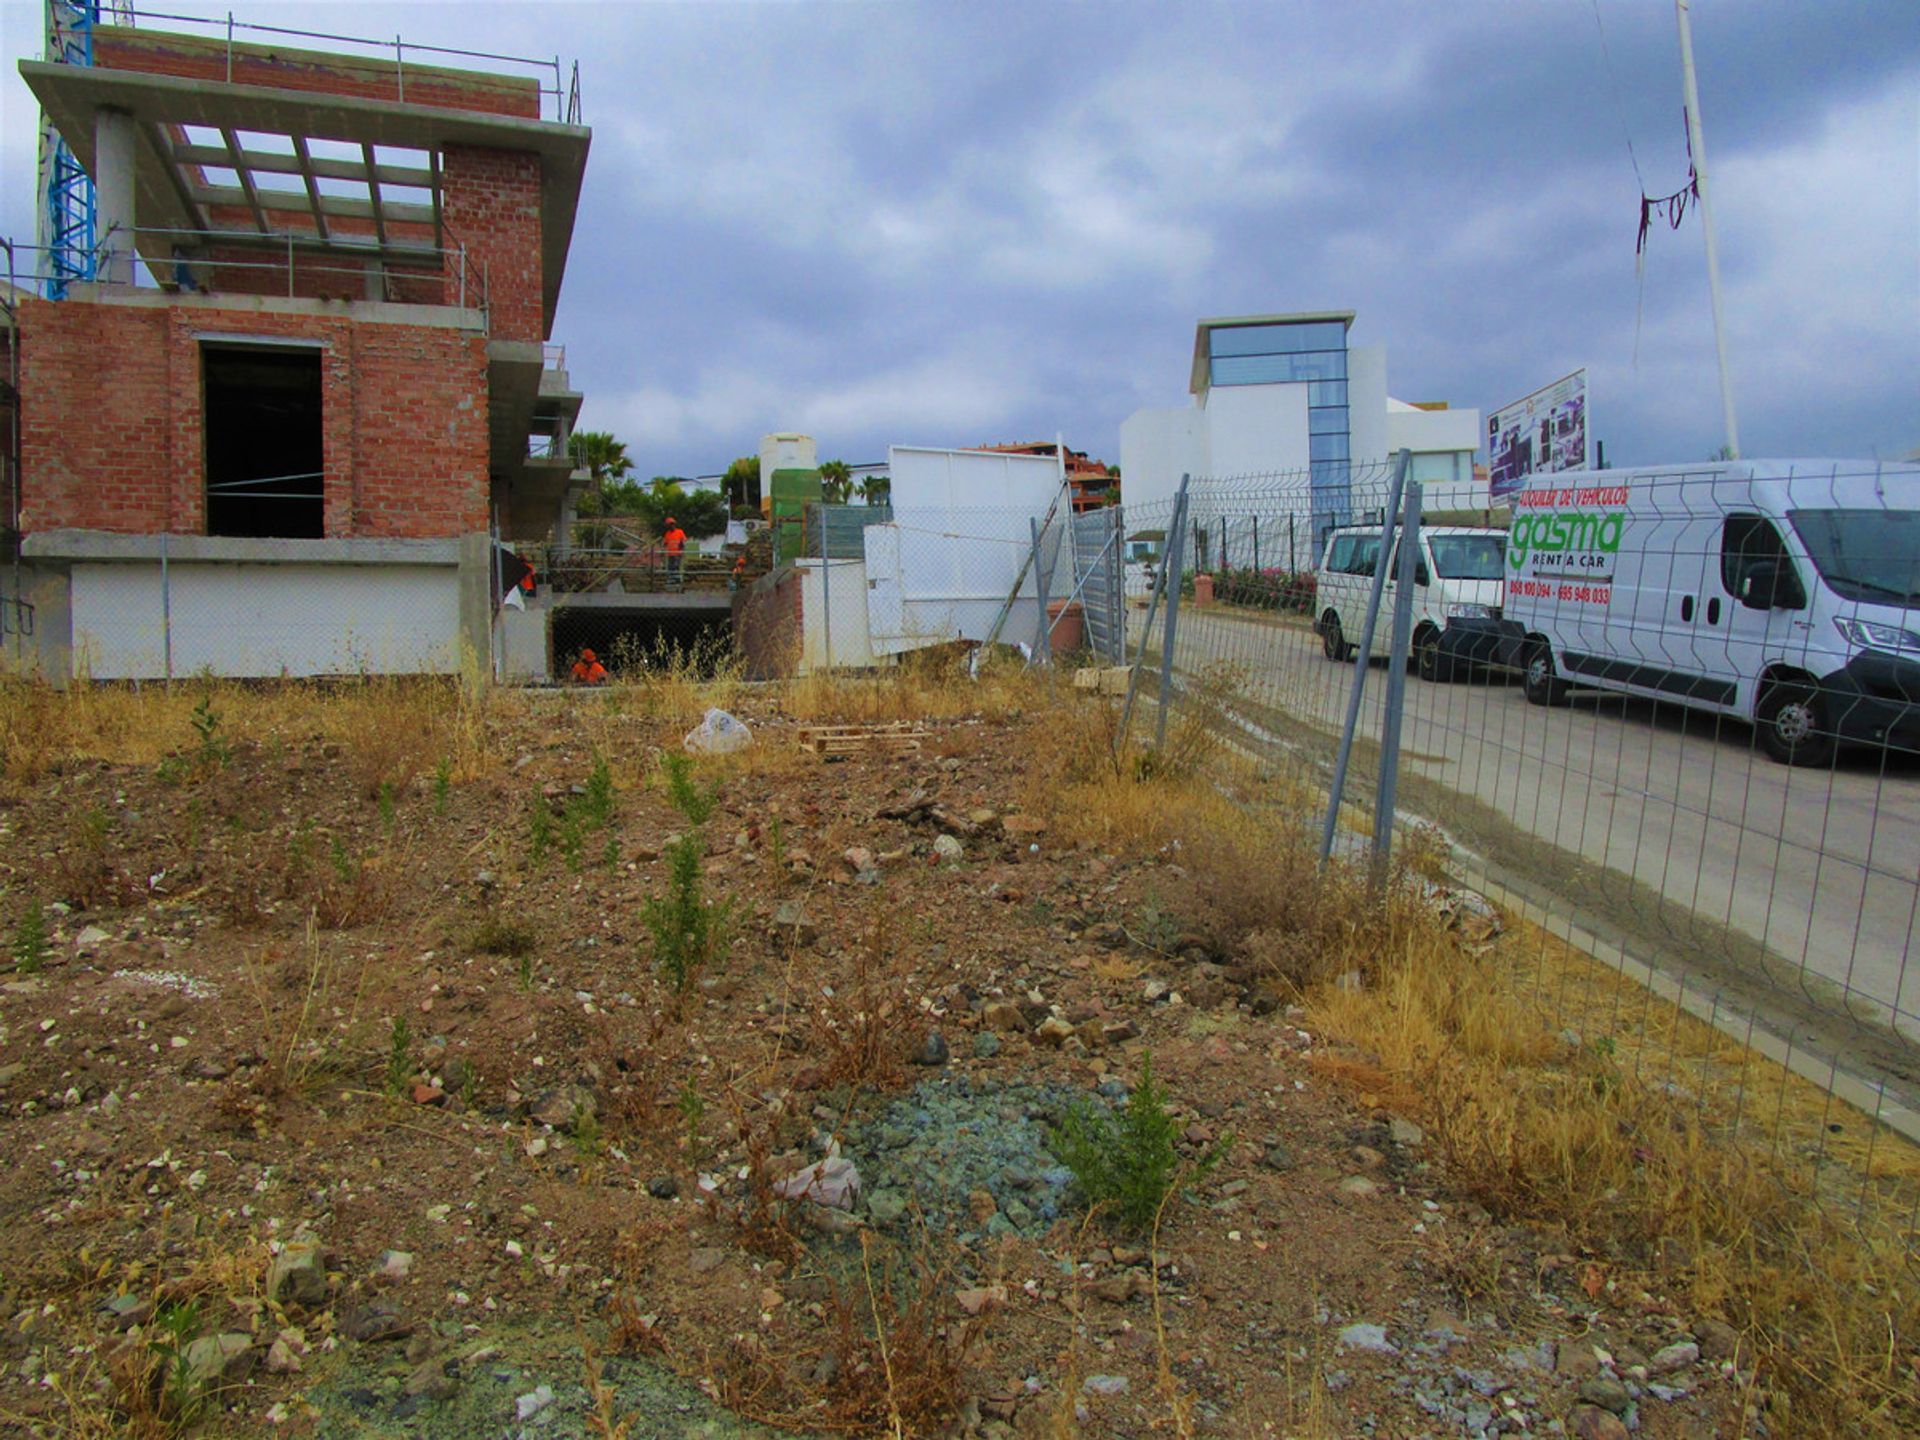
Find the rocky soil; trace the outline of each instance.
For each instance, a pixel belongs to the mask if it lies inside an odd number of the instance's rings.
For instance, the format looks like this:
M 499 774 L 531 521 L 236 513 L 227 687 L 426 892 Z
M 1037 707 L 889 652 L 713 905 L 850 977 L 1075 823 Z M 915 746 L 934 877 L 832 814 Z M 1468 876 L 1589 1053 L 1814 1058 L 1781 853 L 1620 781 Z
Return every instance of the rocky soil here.
M 475 779 L 439 780 L 431 753 L 373 780 L 352 750 L 295 733 L 166 773 L 89 763 L 14 790 L 2 809 L 7 924 L 42 904 L 44 956 L 0 988 L 1 1424 L 48 1437 L 144 1404 L 213 1434 L 376 1436 L 759 1435 L 762 1426 L 886 1434 L 887 1368 L 957 1354 L 951 1412 L 906 1426 L 931 1434 L 1237 1435 L 1697 1437 L 1755 1434 L 1737 1334 L 1666 1299 L 1688 1258 L 1585 1255 L 1560 1235 L 1467 1201 L 1406 1102 L 1350 1082 L 1366 1061 L 1329 1048 L 1283 993 L 1178 933 L 1186 876 L 1175 852 L 1113 853 L 1058 839 L 1022 719 L 945 721 L 923 751 L 826 764 L 798 749 L 778 712 L 747 710 L 755 751 L 718 765 L 719 808 L 700 830 L 705 893 L 732 906 L 724 954 L 678 996 L 658 976 L 642 902 L 665 891 L 668 846 L 690 827 L 664 796 L 656 757 L 679 733 L 597 697 L 491 719 L 496 766 Z M 1167 1209 L 1157 1241 L 1093 1222 L 1046 1138 L 1068 1106 L 1122 1103 L 1150 1051 L 1189 1157 L 1223 1157 Z M 610 813 L 583 819 L 598 756 L 613 781 Z

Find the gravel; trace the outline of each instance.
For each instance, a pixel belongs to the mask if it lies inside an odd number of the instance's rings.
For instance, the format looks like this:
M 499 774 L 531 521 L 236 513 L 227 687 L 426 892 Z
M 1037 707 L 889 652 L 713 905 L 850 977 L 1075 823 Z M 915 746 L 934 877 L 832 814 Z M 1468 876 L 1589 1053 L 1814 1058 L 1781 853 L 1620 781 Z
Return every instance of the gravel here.
M 890 1192 L 910 1199 L 904 1212 L 890 1203 L 868 1218 L 878 1224 L 914 1225 L 917 1210 L 931 1230 L 951 1230 L 962 1244 L 1008 1234 L 1037 1237 L 1073 1205 L 1068 1194 L 1073 1175 L 1046 1150 L 1046 1134 L 1071 1104 L 1088 1100 L 1086 1093 L 1060 1087 L 976 1083 L 964 1075 L 926 1080 L 867 1120 L 854 1120 L 841 1138 L 842 1153 L 855 1160 L 869 1194 Z M 998 1208 L 981 1229 L 968 1202 L 971 1191 L 990 1192 Z

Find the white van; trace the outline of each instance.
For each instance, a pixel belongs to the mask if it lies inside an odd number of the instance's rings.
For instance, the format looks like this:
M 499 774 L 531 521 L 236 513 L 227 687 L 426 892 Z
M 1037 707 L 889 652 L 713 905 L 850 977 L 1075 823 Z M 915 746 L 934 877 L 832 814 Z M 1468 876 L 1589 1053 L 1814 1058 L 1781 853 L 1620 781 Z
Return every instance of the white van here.
M 1507 583 L 1500 628 L 1504 654 L 1522 664 L 1527 699 L 1542 705 L 1560 702 L 1571 685 L 1617 690 L 1751 720 L 1766 753 L 1785 764 L 1826 765 L 1841 740 L 1920 748 L 1920 466 L 1838 461 L 1736 462 L 1560 474 L 1537 478 L 1516 496 L 1506 555 Z
M 1416 564 L 1411 653 L 1419 674 L 1430 681 L 1449 678 L 1455 665 L 1442 651 L 1441 638 L 1451 619 L 1492 620 L 1501 601 L 1505 531 L 1480 527 L 1421 526 Z M 1362 630 L 1381 544 L 1381 529 L 1377 527 L 1339 527 L 1330 534 L 1316 578 L 1317 624 L 1327 658 L 1343 662 L 1352 657 Z M 1397 591 L 1398 545 L 1390 559 L 1371 654 L 1385 656 L 1390 650 L 1392 609 Z

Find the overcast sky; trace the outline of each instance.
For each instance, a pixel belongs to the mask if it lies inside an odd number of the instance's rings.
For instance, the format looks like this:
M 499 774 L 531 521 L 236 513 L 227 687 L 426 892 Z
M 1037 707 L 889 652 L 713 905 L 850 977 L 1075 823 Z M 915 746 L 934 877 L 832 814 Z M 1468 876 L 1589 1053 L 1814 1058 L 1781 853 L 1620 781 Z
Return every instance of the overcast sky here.
M 808 430 L 825 458 L 882 459 L 888 443 L 962 445 L 1054 437 L 1117 461 L 1119 423 L 1136 407 L 1184 403 L 1196 318 L 1317 308 L 1356 310 L 1355 343 L 1384 343 L 1394 395 L 1490 409 L 1583 364 L 1591 369 L 1593 427 L 1616 464 L 1704 458 L 1723 441 L 1701 228 L 1655 231 L 1640 276 L 1633 253 L 1641 182 L 1656 195 L 1680 188 L 1686 169 L 1673 6 L 1663 1 L 1535 0 L 1529 3 L 1018 4 L 288 4 L 234 1 L 239 19 L 577 60 L 593 146 L 555 334 L 587 399 L 581 425 L 623 437 L 641 474 L 713 472 L 774 428 Z M 1920 446 L 1920 11 L 1911 0 L 1695 0 L 1694 30 L 1743 452 L 1752 456 L 1897 456 Z M 39 51 L 41 4 L 6 0 L 0 233 L 33 239 L 35 110 L 14 62 Z M 224 17 L 228 6 L 166 0 L 154 9 Z

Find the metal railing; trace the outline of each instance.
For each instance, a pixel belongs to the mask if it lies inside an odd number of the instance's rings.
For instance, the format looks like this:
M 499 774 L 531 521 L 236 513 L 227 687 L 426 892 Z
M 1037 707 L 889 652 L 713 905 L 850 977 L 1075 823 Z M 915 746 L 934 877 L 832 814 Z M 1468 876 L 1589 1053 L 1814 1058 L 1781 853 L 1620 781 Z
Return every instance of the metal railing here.
M 551 100 L 553 122 L 580 125 L 581 104 L 577 61 L 572 64 L 570 83 L 563 85 L 565 74 L 561 57 L 534 57 L 408 42 L 396 34 L 392 39 L 357 36 L 237 20 L 231 11 L 222 19 L 135 8 L 128 12 L 133 22 L 156 21 L 197 26 L 224 32 L 228 81 L 232 81 L 235 37 L 240 32 L 367 47 L 380 53 L 379 58 L 345 55 L 333 57 L 342 68 L 352 69 L 358 59 L 367 75 L 393 79 L 396 102 L 406 101 L 406 64 L 408 55 L 477 60 L 523 67 L 538 72 L 539 109 L 543 120 Z
M 140 226 L 128 231 L 113 227 L 94 247 L 94 283 L 112 283 L 116 267 L 122 265 L 132 287 L 181 294 L 277 295 L 419 304 L 490 310 L 485 265 L 474 260 L 463 243 L 440 246 L 367 248 L 364 257 L 353 247 L 312 234 Z M 39 256 L 49 252 L 43 247 L 7 242 L 8 250 Z M 151 252 L 170 251 L 164 260 Z

